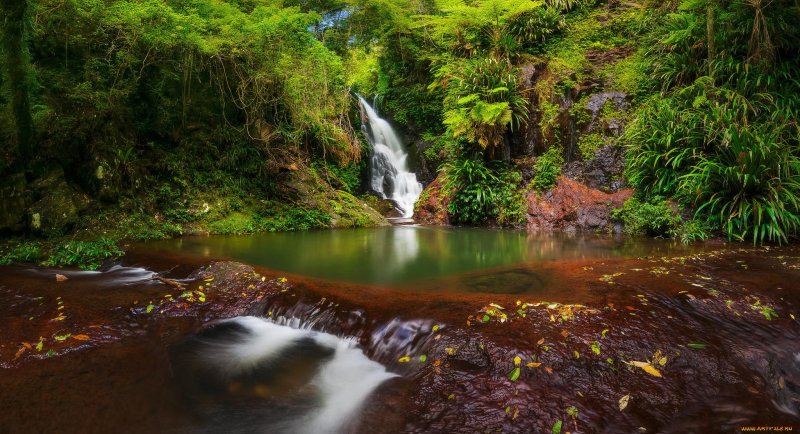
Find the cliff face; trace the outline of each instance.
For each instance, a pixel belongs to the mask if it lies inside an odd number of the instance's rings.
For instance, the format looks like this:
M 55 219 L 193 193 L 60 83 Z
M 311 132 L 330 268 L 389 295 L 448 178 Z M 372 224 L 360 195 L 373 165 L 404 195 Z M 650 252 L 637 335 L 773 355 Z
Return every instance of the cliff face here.
M 568 25 L 561 39 L 547 46 L 541 55 L 530 57 L 520 68 L 519 87 L 525 90 L 529 103 L 528 124 L 508 136 L 506 152 L 513 168 L 522 174 L 520 188 L 527 199 L 527 228 L 531 230 L 562 230 L 616 232 L 622 228 L 611 220 L 609 211 L 620 206 L 633 192 L 626 189 L 624 176 L 625 160 L 624 131 L 643 95 L 642 84 L 647 78 L 641 67 L 643 55 L 635 35 L 625 35 L 634 13 L 624 7 L 611 4 L 575 19 Z M 565 162 L 558 182 L 551 191 L 533 192 L 529 186 L 536 173 L 536 164 L 541 155 L 553 147 L 559 148 Z M 448 220 L 439 182 L 435 181 L 425 190 L 416 215 L 418 222 L 442 224 Z

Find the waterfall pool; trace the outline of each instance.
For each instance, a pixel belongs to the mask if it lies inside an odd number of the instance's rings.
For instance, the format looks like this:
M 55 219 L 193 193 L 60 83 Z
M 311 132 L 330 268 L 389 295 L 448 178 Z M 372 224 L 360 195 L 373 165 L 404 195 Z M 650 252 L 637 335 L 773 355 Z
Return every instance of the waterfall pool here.
M 197 236 L 145 243 L 133 246 L 133 251 L 159 252 L 211 259 L 240 261 L 291 274 L 341 282 L 383 286 L 401 290 L 443 292 L 533 293 L 541 291 L 544 285 L 555 284 L 552 274 L 552 265 L 557 262 L 605 259 L 615 259 L 665 255 L 680 255 L 712 249 L 708 247 L 686 246 L 666 240 L 646 239 L 633 240 L 614 236 L 554 234 L 532 234 L 522 231 L 449 227 L 393 226 L 395 227 L 277 233 L 246 236 Z M 498 280 L 497 286 L 490 285 L 492 280 Z

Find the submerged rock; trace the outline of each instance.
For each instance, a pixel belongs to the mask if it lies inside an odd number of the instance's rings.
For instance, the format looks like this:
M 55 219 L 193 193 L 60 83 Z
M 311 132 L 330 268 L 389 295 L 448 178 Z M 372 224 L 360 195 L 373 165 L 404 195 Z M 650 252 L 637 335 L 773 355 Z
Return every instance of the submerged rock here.
M 621 225 L 612 221 L 610 214 L 613 209 L 621 207 L 624 202 L 632 196 L 633 191 L 629 189 L 610 194 L 587 186 L 569 178 L 562 176 L 553 190 L 543 194 L 532 192 L 528 197 L 528 230 L 533 231 L 550 230 L 608 232 L 619 233 L 622 229 Z

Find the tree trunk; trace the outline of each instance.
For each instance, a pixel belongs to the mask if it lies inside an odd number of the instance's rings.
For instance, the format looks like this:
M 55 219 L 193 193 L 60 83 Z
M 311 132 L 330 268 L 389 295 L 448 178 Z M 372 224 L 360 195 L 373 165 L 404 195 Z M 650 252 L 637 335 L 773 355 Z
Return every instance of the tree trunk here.
M 26 0 L 0 0 L 0 10 L 3 16 L 0 20 L 1 31 L 0 38 L 5 60 L 5 67 L 9 87 L 11 91 L 11 104 L 17 132 L 17 155 L 16 166 L 23 168 L 27 166 L 32 156 L 32 140 L 33 126 L 29 93 L 30 87 L 28 72 L 30 68 L 28 55 L 25 45 L 25 21 L 28 4 Z
M 708 61 L 708 75 L 713 78 L 714 62 L 716 57 L 715 36 L 715 27 L 714 4 L 714 0 L 707 0 L 706 15 L 707 13 L 707 39 Z

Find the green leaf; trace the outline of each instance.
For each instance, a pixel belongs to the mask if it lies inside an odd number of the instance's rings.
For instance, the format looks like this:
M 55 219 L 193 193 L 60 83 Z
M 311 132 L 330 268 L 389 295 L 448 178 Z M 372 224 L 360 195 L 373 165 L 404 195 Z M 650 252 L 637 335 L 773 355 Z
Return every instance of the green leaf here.
M 423 355 L 425 354 L 419 356 L 419 360 L 421 363 L 425 363 L 427 359 L 427 355 Z
M 554 424 L 552 428 L 552 434 L 560 434 L 562 430 L 562 420 L 558 419 Z
M 509 380 L 513 382 L 517 381 L 519 379 L 521 372 L 521 368 L 519 367 L 515 367 L 508 375 Z
M 599 355 L 601 351 L 600 350 L 600 345 L 598 341 L 594 341 L 591 345 L 591 349 L 594 354 Z
M 149 304 L 146 309 L 146 313 L 148 313 L 148 314 L 152 312 L 154 308 L 154 306 L 153 304 Z
M 703 343 L 688 343 L 687 346 L 692 349 L 705 349 L 707 346 L 707 344 Z

